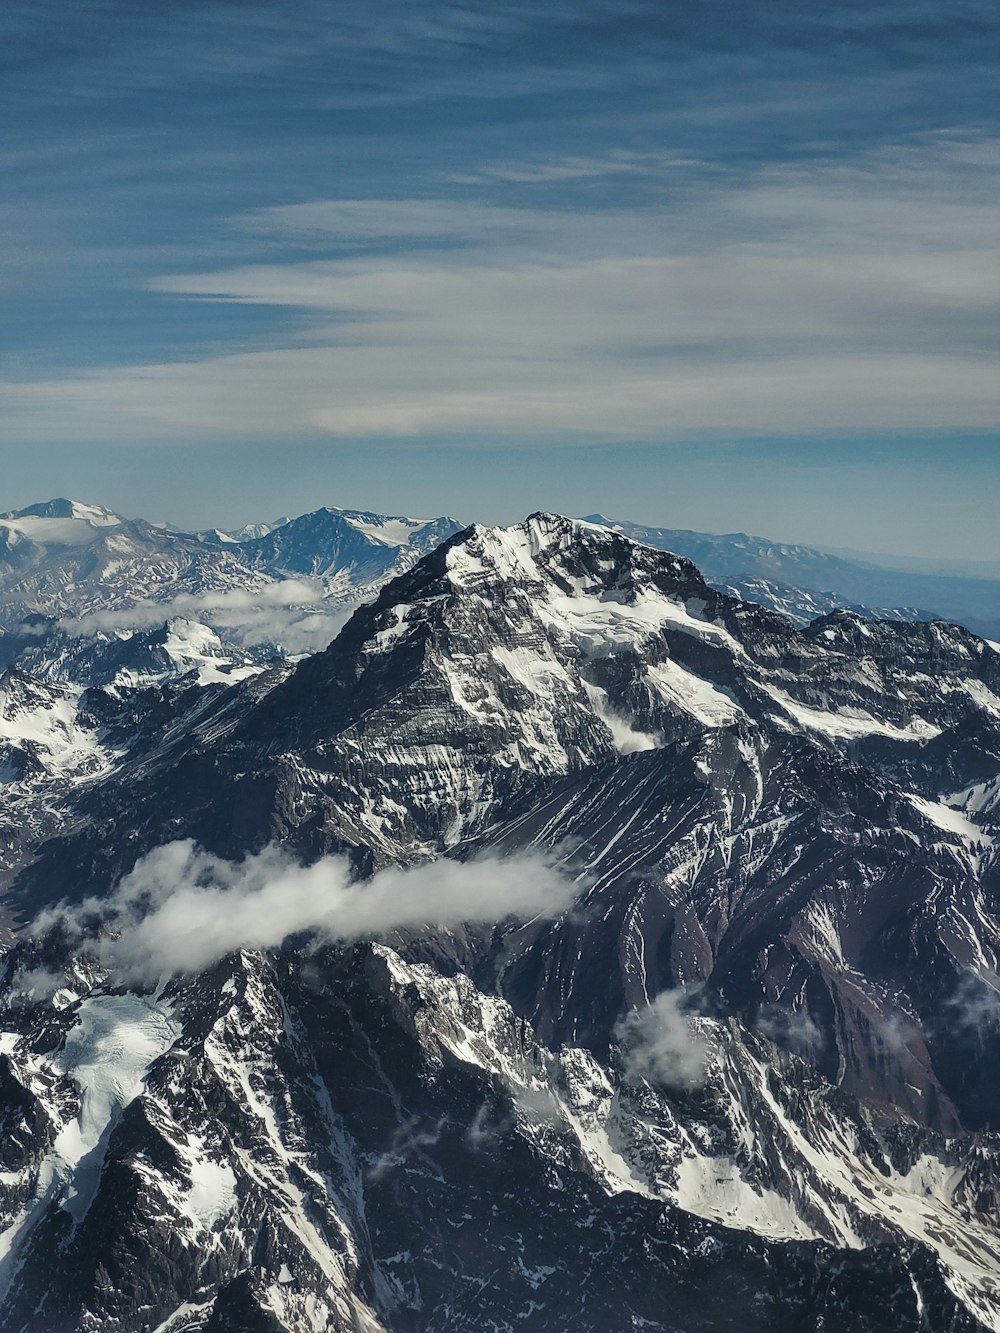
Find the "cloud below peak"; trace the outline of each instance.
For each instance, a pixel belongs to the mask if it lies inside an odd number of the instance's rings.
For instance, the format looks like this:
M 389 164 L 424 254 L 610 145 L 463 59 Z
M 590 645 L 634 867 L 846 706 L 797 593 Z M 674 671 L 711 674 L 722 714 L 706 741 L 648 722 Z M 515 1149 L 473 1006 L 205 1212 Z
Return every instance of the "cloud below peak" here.
M 386 868 L 367 881 L 354 881 L 346 857 L 326 857 L 306 867 L 297 863 L 281 848 L 275 845 L 238 863 L 227 862 L 184 840 L 162 846 L 141 859 L 110 895 L 52 909 L 38 918 L 31 929 L 37 935 L 56 925 L 84 934 L 98 924 L 97 955 L 116 982 L 150 983 L 171 975 L 198 972 L 237 949 L 275 949 L 291 936 L 308 933 L 323 941 L 345 941 L 393 931 L 559 915 L 571 907 L 578 887 L 548 860 L 532 855 L 480 859 L 465 863 L 444 859 L 409 868 Z

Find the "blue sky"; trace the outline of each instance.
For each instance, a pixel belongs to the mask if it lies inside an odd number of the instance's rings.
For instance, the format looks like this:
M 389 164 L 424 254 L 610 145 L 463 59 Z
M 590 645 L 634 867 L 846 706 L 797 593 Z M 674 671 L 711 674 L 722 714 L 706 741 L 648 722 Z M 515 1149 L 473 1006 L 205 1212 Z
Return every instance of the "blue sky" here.
M 7 507 L 64 490 L 178 523 L 237 522 L 329 503 L 506 520 L 541 506 L 713 530 L 750 529 L 789 540 L 1000 563 L 1000 372 L 1000 135 L 997 82 L 1000 17 L 994 3 L 666 4 L 599 0 L 490 6 L 315 3 L 110 3 L 9 0 L 0 17 L 0 432 Z

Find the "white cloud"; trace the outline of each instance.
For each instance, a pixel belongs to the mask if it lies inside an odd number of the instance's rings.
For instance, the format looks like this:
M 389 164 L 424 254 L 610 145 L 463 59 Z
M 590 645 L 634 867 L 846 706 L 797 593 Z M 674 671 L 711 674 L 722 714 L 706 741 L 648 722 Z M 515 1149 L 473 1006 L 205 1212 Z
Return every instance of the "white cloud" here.
M 490 165 L 477 172 L 451 177 L 456 183 L 481 185 L 495 184 L 560 185 L 568 182 L 597 180 L 616 175 L 647 175 L 654 172 L 699 165 L 698 160 L 677 155 L 655 155 L 621 151 L 596 157 L 570 156 L 552 160 L 537 160 L 528 162 Z
M 685 990 L 663 991 L 647 1008 L 630 1012 L 618 1026 L 617 1035 L 622 1044 L 624 1077 L 629 1082 L 645 1081 L 677 1090 L 689 1090 L 704 1084 L 712 1048 L 687 1012 L 691 997 Z
M 66 977 L 45 968 L 22 968 L 15 972 L 11 979 L 10 994 L 16 997 L 22 997 L 31 1002 L 52 1001 L 55 996 L 66 984 Z
M 348 860 L 329 856 L 309 866 L 301 866 L 277 845 L 238 863 L 227 862 L 200 849 L 188 840 L 164 845 L 141 859 L 110 896 L 88 900 L 77 906 L 62 905 L 41 915 L 31 929 L 40 935 L 57 922 L 83 932 L 96 917 L 103 930 L 97 945 L 99 959 L 118 980 L 149 982 L 174 974 L 198 972 L 234 950 L 276 948 L 290 936 L 308 932 L 326 940 L 349 940 L 401 929 L 501 921 L 508 917 L 554 916 L 570 908 L 577 887 L 541 857 L 526 855 L 461 862 L 445 859 L 410 868 L 386 868 L 367 881 L 353 882 Z
M 181 594 L 167 600 L 140 599 L 126 607 L 98 610 L 76 617 L 65 617 L 60 622 L 60 629 L 75 637 L 87 637 L 101 631 L 154 626 L 172 618 L 218 616 L 224 624 L 228 618 L 234 624 L 243 624 L 248 616 L 265 615 L 275 608 L 301 607 L 321 600 L 324 594 L 321 585 L 307 580 L 287 579 L 265 584 L 255 589 L 240 588 L 226 589 L 195 594 Z
M 210 626 L 228 641 L 247 646 L 273 644 L 289 655 L 320 650 L 331 641 L 347 619 L 351 611 L 324 601 L 323 585 L 307 579 L 283 579 L 252 589 L 227 589 L 194 594 L 181 594 L 166 600 L 142 599 L 126 607 L 97 610 L 78 617 L 64 617 L 59 623 L 62 630 L 70 636 L 83 638 L 102 632 L 118 632 L 148 628 L 181 618 Z
M 760 1011 L 754 1026 L 757 1032 L 780 1047 L 804 1058 L 815 1057 L 822 1047 L 824 1040 L 822 1032 L 808 1013 L 784 1009 L 778 1006 L 772 1006 Z
M 990 1031 L 1000 1031 L 1000 978 L 990 973 L 981 974 L 972 968 L 965 968 L 960 975 L 954 991 L 945 1004 L 945 1020 L 948 1027 L 975 1031 L 981 1036 Z
M 551 234 L 560 222 L 560 214 L 539 212 L 528 214 L 517 208 L 491 207 L 475 201 L 458 200 L 358 198 L 354 199 L 318 199 L 298 204 L 263 208 L 236 220 L 236 226 L 249 231 L 294 240 L 360 241 L 363 246 L 395 240 L 447 240 L 453 243 L 495 241 L 498 236 L 523 237 L 526 224 L 539 235 Z M 169 279 L 156 284 L 170 290 Z
M 480 198 L 318 200 L 258 212 L 237 222 L 281 247 L 282 261 L 160 278 L 153 287 L 178 297 L 292 309 L 302 314 L 294 346 L 105 371 L 70 380 L 0 385 L 0 400 L 12 438 L 256 438 L 511 436 L 582 440 L 668 439 L 701 431 L 756 433 L 944 427 L 988 430 L 1000 422 L 994 339 L 1000 306 L 1000 148 L 993 140 L 933 136 L 847 161 L 768 165 L 738 179 L 709 180 L 699 168 L 676 167 L 667 190 L 657 165 L 642 201 L 627 208 L 496 208 Z M 599 161 L 528 163 L 526 175 L 602 169 Z M 287 241 L 305 241 L 336 258 L 287 260 Z M 622 157 L 631 174 L 642 160 Z
M 440 1140 L 446 1122 L 443 1117 L 432 1124 L 414 1115 L 396 1126 L 388 1149 L 379 1155 L 367 1173 L 367 1179 L 372 1183 L 380 1181 L 393 1171 L 406 1165 L 410 1158 L 422 1155 L 424 1149 L 436 1145 Z

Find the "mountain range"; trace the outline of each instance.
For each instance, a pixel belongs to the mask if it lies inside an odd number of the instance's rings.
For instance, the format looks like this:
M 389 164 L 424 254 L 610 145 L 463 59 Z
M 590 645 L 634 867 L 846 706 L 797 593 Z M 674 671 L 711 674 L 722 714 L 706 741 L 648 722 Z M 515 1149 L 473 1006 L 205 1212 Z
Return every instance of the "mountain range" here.
M 462 526 L 449 516 L 424 520 L 327 507 L 299 517 L 252 524 L 232 533 L 218 529 L 193 533 L 139 519 L 126 519 L 101 506 L 59 499 L 0 515 L 0 669 L 17 663 L 32 674 L 80 682 L 116 671 L 147 679 L 190 670 L 207 651 L 210 672 L 226 657 L 238 666 L 276 654 L 285 656 L 322 649 L 359 603 Z M 594 514 L 588 521 L 611 527 L 639 542 L 692 558 L 713 587 L 784 613 L 800 626 L 840 608 L 871 618 L 958 621 L 989 639 L 1000 639 L 1000 582 L 889 570 L 806 547 L 781 544 L 743 534 L 722 536 L 618 522 Z M 175 627 L 168 648 L 148 641 L 148 634 L 164 636 L 163 625 L 182 621 L 199 626 L 194 632 Z
M 56 501 L 6 518 L 9 549 L 29 545 L 0 577 L 6 636 L 21 642 L 0 682 L 0 879 L 9 938 L 0 990 L 0 1331 L 168 1333 L 340 1329 L 410 1333 L 485 1330 L 1000 1330 L 1000 651 L 968 628 L 900 610 L 892 618 L 838 606 L 813 619 L 765 604 L 793 567 L 828 567 L 807 547 L 749 551 L 745 565 L 701 570 L 661 532 L 540 513 L 506 530 L 327 510 L 253 534 L 186 535 Z M 320 650 L 289 653 L 245 622 L 261 595 L 269 609 L 345 620 Z M 266 589 L 306 579 L 302 602 L 272 600 Z M 718 588 L 760 578 L 769 584 L 760 600 Z
M 961 623 L 986 638 L 1000 639 L 1000 579 L 894 567 L 887 559 L 848 557 L 808 546 L 780 543 L 742 533 L 723 535 L 655 527 L 609 519 L 597 514 L 588 520 L 610 526 L 637 541 L 681 554 L 695 562 L 713 586 L 789 614 L 799 625 L 836 609 L 854 610 L 867 617 L 898 619 L 942 619 Z

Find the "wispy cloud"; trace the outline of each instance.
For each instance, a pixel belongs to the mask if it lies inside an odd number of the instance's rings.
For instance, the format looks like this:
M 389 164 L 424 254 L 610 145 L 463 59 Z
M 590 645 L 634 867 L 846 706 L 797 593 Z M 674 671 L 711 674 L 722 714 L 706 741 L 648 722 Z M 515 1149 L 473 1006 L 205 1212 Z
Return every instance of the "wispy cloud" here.
M 222 633 L 226 640 L 245 646 L 274 645 L 287 654 L 314 652 L 326 646 L 346 621 L 350 611 L 325 600 L 322 584 L 306 579 L 287 579 L 265 584 L 255 589 L 225 589 L 196 594 L 181 594 L 165 600 L 141 599 L 126 607 L 97 610 L 75 617 L 64 617 L 58 627 L 69 636 L 85 638 L 100 632 L 122 632 L 153 627 L 177 619 L 194 620 Z
M 546 859 L 528 854 L 461 863 L 445 859 L 410 868 L 387 868 L 365 882 L 354 882 L 347 858 L 327 857 L 309 866 L 301 866 L 277 845 L 238 863 L 225 862 L 184 840 L 163 846 L 141 859 L 111 894 L 73 906 L 64 905 L 43 913 L 32 925 L 33 934 L 43 934 L 55 924 L 86 937 L 99 928 L 93 947 L 116 981 L 151 982 L 172 974 L 197 972 L 239 948 L 266 949 L 280 946 L 289 937 L 307 933 L 325 941 L 358 939 L 398 930 L 497 922 L 512 917 L 556 916 L 569 909 L 579 888 Z
M 98 632 L 147 627 L 162 624 L 164 620 L 181 616 L 200 618 L 217 615 L 222 623 L 241 624 L 258 615 L 266 616 L 276 608 L 300 607 L 322 600 L 323 590 L 320 584 L 305 579 L 288 579 L 265 584 L 257 589 L 232 588 L 196 594 L 182 594 L 163 601 L 143 599 L 124 607 L 89 612 L 77 617 L 66 617 L 60 621 L 60 628 L 73 637 L 87 637 Z
M 623 1047 L 623 1072 L 627 1082 L 647 1081 L 655 1085 L 683 1091 L 701 1086 L 706 1080 L 712 1049 L 710 1042 L 698 1027 L 692 1012 L 696 998 L 693 993 L 679 989 L 664 991 L 646 1008 L 630 1012 L 619 1025 L 616 1034 Z
M 994 350 L 1000 315 L 1000 142 L 940 135 L 845 161 L 771 165 L 710 181 L 697 169 L 631 208 L 495 207 L 479 198 L 321 200 L 257 211 L 238 223 L 277 247 L 304 240 L 322 255 L 156 279 L 155 288 L 180 300 L 283 309 L 301 320 L 294 346 L 130 367 L 67 380 L 0 385 L 7 420 L 23 439 L 65 433 L 98 437 L 340 438 L 535 435 L 549 440 L 664 439 L 699 431 L 766 433 L 913 428 L 990 429 L 1000 421 Z
M 647 177 L 659 175 L 666 171 L 701 165 L 698 159 L 677 154 L 643 154 L 621 150 L 604 155 L 591 157 L 570 156 L 555 160 L 487 165 L 477 172 L 453 175 L 451 179 L 455 184 L 471 185 L 520 184 L 549 186 L 581 181 L 595 181 L 623 175 Z

